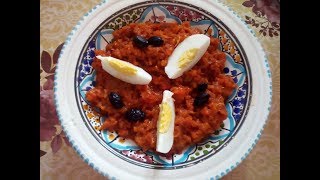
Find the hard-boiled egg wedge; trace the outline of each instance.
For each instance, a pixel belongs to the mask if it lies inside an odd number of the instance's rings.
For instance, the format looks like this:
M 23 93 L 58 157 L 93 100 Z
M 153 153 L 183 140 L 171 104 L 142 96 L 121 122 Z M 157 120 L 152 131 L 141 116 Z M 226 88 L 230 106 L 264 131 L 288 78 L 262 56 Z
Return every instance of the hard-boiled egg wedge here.
M 165 68 L 165 72 L 170 79 L 174 79 L 179 77 L 185 72 L 191 69 L 201 58 L 204 54 L 208 48 L 210 44 L 210 39 L 208 36 L 201 34 L 196 34 L 188 37 L 177 46 L 171 55 L 168 59 L 168 62 L 166 67 Z
M 152 76 L 141 68 L 130 63 L 116 58 L 110 57 L 112 56 L 103 57 L 99 55 L 100 56 L 96 56 L 97 58 L 101 60 L 102 68 L 107 72 L 114 77 L 131 84 L 135 84 L 142 85 L 149 84 L 152 79 Z
M 163 97 L 162 102 L 160 105 L 159 120 L 158 118 L 157 129 L 157 138 L 156 151 L 163 153 L 165 153 L 169 152 L 173 144 L 174 136 L 174 129 L 175 113 L 174 100 L 172 97 L 173 93 L 171 91 L 165 90 L 163 93 Z

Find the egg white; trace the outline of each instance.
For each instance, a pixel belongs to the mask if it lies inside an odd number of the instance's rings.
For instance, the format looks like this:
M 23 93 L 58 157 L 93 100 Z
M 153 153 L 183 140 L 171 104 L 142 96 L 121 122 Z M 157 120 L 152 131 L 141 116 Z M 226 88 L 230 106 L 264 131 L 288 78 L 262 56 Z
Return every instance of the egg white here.
M 97 58 L 101 60 L 102 68 L 107 72 L 114 77 L 119 79 L 123 81 L 131 84 L 144 85 L 148 84 L 151 82 L 152 78 L 152 76 L 147 72 L 141 68 L 130 63 L 116 58 L 110 56 L 104 57 L 98 55 Z M 129 74 L 129 75 L 117 70 L 110 65 L 110 61 L 117 62 L 119 62 L 130 68 L 134 69 L 137 71 L 133 74 Z
M 170 79 L 175 79 L 179 77 L 185 72 L 191 69 L 201 58 L 204 54 L 208 48 L 210 44 L 210 39 L 208 36 L 201 34 L 195 34 L 188 37 L 179 44 L 174 50 L 170 57 L 168 58 L 168 62 L 165 68 L 165 72 Z M 195 57 L 184 67 L 180 68 L 179 65 L 179 58 L 183 55 L 185 51 L 192 49 L 193 48 L 197 48 L 199 49 L 195 55 Z
M 160 120 L 161 120 L 160 116 L 161 112 L 159 112 L 159 117 L 157 125 L 157 136 L 156 151 L 163 153 L 165 153 L 169 152 L 172 147 L 174 139 L 174 129 L 175 115 L 175 111 L 174 100 L 172 97 L 173 93 L 171 91 L 167 90 L 166 89 L 163 93 L 162 105 L 164 103 L 168 103 L 169 108 L 170 106 L 170 111 L 172 116 L 170 118 L 169 126 L 166 132 L 162 133 L 160 131 Z

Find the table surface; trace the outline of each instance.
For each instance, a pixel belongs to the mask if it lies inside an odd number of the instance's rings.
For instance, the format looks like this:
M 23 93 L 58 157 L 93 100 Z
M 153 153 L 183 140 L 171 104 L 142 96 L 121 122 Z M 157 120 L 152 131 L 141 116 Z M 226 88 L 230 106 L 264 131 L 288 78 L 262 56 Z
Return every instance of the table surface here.
M 40 175 L 41 179 L 92 179 L 96 180 L 105 178 L 96 172 L 81 159 L 69 144 L 59 124 L 55 110 L 53 99 L 53 75 L 59 52 L 61 45 L 73 27 L 83 15 L 101 1 L 99 0 L 40 0 L 40 36 L 41 40 L 40 47 L 40 148 Z M 277 0 L 246 0 L 221 0 L 239 14 L 253 29 L 267 54 L 272 73 L 273 95 L 271 113 L 260 140 L 250 154 L 240 165 L 222 179 L 280 179 L 280 54 L 280 17 L 280 6 Z

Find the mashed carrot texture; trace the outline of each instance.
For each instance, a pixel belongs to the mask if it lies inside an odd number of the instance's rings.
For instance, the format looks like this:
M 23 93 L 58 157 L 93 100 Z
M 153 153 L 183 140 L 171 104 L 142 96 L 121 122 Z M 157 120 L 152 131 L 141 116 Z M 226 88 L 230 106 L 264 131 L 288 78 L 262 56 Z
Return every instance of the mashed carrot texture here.
M 224 75 L 223 70 L 225 64 L 226 58 L 224 53 L 217 49 L 219 42 L 216 38 L 210 37 L 210 46 L 199 62 L 190 70 L 186 72 L 179 78 L 172 80 L 168 78 L 164 71 L 168 59 L 175 47 L 187 37 L 193 34 L 203 33 L 200 30 L 191 28 L 189 22 L 185 22 L 180 25 L 173 23 L 143 23 L 139 24 L 135 23 L 130 24 L 113 32 L 114 38 L 112 42 L 106 46 L 106 50 L 96 50 L 95 55 L 110 56 L 130 62 L 142 68 L 152 75 L 152 81 L 147 85 L 132 85 L 113 77 L 103 70 L 101 64 L 100 60 L 94 59 L 92 66 L 97 71 L 96 83 L 96 87 L 86 93 L 86 97 L 93 107 L 97 107 L 101 113 L 108 116 L 101 129 L 106 129 L 110 131 L 116 131 L 121 137 L 133 139 L 143 150 L 156 150 L 156 141 L 157 125 L 159 110 L 159 105 L 162 100 L 162 91 L 169 90 L 174 93 L 176 117 L 174 131 L 174 145 L 169 153 L 181 153 L 186 147 L 199 142 L 213 133 L 227 117 L 227 113 L 225 105 L 225 101 L 236 86 L 231 77 Z M 135 35 L 140 35 L 146 38 L 153 36 L 159 36 L 164 40 L 164 44 L 159 47 L 148 46 L 146 49 L 140 49 L 134 46 L 132 40 Z M 195 89 L 199 83 L 208 83 L 208 88 L 206 92 L 210 95 L 208 103 L 204 107 L 196 108 L 192 104 L 197 93 Z M 125 117 L 125 112 L 131 108 L 141 108 L 145 113 L 145 120 L 136 122 L 129 122 Z M 108 98 L 109 92 L 116 92 L 121 96 L 125 106 L 120 109 L 113 108 Z

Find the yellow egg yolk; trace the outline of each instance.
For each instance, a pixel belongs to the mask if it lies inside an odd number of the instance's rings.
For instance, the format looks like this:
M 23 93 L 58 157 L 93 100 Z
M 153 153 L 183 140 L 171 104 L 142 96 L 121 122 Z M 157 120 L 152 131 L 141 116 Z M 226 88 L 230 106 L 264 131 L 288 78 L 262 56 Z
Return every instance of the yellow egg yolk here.
M 137 70 L 123 62 L 112 59 L 113 60 L 109 60 L 109 63 L 111 67 L 120 72 L 126 75 L 135 75 L 137 72 Z
M 182 68 L 188 65 L 195 57 L 199 49 L 200 48 L 192 48 L 190 49 L 185 51 L 181 56 L 178 61 L 178 64 L 179 68 Z
M 172 118 L 172 114 L 171 109 L 168 103 L 166 102 L 161 104 L 160 105 L 160 109 L 159 122 L 160 120 L 159 129 L 159 133 L 166 133 L 168 131 L 170 123 Z

